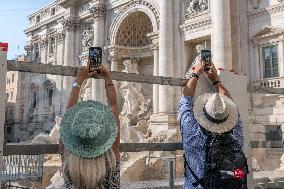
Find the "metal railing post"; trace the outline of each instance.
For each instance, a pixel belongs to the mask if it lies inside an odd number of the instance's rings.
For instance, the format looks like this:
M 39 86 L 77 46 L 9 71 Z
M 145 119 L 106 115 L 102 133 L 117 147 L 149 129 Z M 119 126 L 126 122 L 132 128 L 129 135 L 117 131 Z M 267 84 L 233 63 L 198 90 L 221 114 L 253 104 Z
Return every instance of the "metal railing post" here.
M 169 189 L 174 189 L 174 159 L 169 159 Z
M 6 43 L 1 43 L 0 41 L 0 108 L 1 106 L 0 111 L 0 173 L 2 173 L 3 165 L 3 154 L 4 136 L 4 131 L 5 113 L 5 109 L 6 91 L 6 82 L 7 64 L 7 56 L 8 44 Z M 1 189 L 2 185 L 2 179 L 0 176 L 0 189 Z

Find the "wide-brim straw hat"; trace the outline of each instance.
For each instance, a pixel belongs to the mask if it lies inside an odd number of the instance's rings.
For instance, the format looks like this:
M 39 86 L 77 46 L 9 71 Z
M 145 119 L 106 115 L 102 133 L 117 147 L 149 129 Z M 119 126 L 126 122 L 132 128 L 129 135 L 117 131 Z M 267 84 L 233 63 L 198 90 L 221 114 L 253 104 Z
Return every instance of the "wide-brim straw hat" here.
M 92 158 L 97 157 L 103 154 L 111 148 L 117 136 L 117 129 L 115 120 L 111 109 L 107 106 L 99 102 L 93 101 L 82 101 L 67 111 L 63 117 L 60 128 L 60 138 L 64 145 L 64 147 L 72 153 L 80 157 L 88 158 Z
M 193 110 L 195 118 L 200 125 L 202 127 L 208 131 L 215 133 L 222 133 L 227 132 L 233 129 L 233 128 L 236 124 L 238 120 L 238 110 L 236 106 L 232 100 L 226 96 L 223 95 L 218 93 L 205 93 L 197 98 L 195 102 Z

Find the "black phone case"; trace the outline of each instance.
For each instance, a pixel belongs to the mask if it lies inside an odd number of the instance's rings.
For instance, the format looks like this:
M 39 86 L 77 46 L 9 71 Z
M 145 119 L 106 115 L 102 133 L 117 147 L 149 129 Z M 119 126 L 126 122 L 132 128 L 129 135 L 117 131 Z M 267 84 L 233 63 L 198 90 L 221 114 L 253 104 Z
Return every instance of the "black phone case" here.
M 95 68 L 99 67 L 102 63 L 102 49 L 99 47 L 91 47 L 89 50 L 89 72 L 91 68 Z

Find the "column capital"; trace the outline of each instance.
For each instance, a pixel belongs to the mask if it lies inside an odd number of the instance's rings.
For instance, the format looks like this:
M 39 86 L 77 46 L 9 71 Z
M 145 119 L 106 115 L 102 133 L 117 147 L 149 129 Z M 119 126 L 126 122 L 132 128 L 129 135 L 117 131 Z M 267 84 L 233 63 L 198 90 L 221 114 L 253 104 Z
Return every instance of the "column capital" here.
M 44 35 L 43 37 L 42 35 L 39 42 L 42 49 L 42 51 L 44 47 L 45 49 L 47 42 L 48 44 L 48 39 L 47 35 Z
M 92 5 L 89 9 L 90 12 L 95 20 L 100 20 L 104 18 L 106 14 L 106 8 L 105 4 L 100 3 L 98 4 Z
M 69 18 L 65 18 L 62 22 L 63 27 L 64 31 L 74 31 L 78 29 L 80 25 L 80 22 L 78 20 L 74 19 L 72 19 L 68 17 Z
M 66 34 L 62 31 L 57 33 L 56 32 L 55 38 L 56 36 L 57 42 L 59 44 L 63 43 L 65 35 Z

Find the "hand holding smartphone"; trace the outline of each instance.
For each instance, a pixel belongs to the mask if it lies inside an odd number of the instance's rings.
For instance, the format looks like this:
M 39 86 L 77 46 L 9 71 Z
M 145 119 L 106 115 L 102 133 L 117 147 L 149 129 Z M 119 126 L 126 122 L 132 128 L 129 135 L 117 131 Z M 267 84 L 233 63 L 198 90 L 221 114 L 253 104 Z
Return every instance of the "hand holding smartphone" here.
M 89 50 L 89 72 L 94 69 L 99 67 L 100 65 L 101 67 L 102 61 L 102 48 L 98 47 L 90 47 Z
M 209 65 L 210 66 L 212 66 L 212 57 L 211 50 L 205 49 L 206 50 L 201 50 L 201 61 L 205 62 L 204 71 L 208 71 L 206 72 L 210 71 Z

